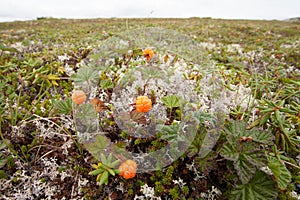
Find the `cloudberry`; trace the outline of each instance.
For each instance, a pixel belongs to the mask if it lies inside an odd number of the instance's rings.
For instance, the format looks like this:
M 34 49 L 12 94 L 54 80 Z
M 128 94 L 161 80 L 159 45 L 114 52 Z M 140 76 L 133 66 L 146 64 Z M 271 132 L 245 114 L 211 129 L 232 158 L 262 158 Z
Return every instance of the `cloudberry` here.
M 151 49 L 146 49 L 143 51 L 143 55 L 147 60 L 151 60 L 154 54 L 154 51 Z
M 80 90 L 77 90 L 72 93 L 72 97 L 71 98 L 74 103 L 79 105 L 80 104 L 84 103 L 86 101 L 87 97 L 84 91 Z
M 127 160 L 121 164 L 118 169 L 121 172 L 118 174 L 126 179 L 129 179 L 135 177 L 136 173 L 136 171 L 137 165 L 135 161 L 131 160 Z
M 148 112 L 152 107 L 152 103 L 151 99 L 150 99 L 146 96 L 139 96 L 138 98 L 137 96 L 136 105 L 136 110 L 139 112 Z

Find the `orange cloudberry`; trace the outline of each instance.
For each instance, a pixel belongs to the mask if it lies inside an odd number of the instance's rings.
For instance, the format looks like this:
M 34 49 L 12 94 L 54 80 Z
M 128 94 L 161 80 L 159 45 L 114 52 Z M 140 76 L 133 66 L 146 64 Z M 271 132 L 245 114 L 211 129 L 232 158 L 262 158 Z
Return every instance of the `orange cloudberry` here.
M 79 105 L 80 104 L 84 103 L 86 101 L 87 97 L 84 91 L 80 90 L 76 90 L 72 93 L 72 97 L 71 98 L 74 103 Z
M 135 177 L 136 173 L 137 164 L 136 163 L 134 160 L 129 160 L 131 159 L 127 160 L 120 165 L 118 169 L 121 172 L 118 174 L 126 179 L 129 179 Z
M 151 60 L 154 55 L 154 51 L 151 49 L 146 49 L 143 51 L 143 55 L 147 60 Z
M 137 96 L 136 105 L 136 110 L 139 112 L 148 112 L 152 107 L 152 103 L 151 99 L 150 99 L 146 96 L 139 96 L 138 98 Z

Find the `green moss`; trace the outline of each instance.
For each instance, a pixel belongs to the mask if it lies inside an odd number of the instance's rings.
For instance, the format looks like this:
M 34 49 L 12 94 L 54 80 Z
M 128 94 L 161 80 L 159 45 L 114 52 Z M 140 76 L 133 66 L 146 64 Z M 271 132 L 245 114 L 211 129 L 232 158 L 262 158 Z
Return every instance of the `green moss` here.
M 7 179 L 7 177 L 6 173 L 2 170 L 0 170 L 0 179 Z
M 128 189 L 128 193 L 131 197 L 134 193 L 134 190 L 132 189 Z
M 137 184 L 140 186 L 142 186 L 146 184 L 141 180 L 137 180 Z
M 182 191 L 185 196 L 187 196 L 189 193 L 189 187 L 187 186 L 183 186 Z
M 163 187 L 162 183 L 157 181 L 156 183 L 155 181 L 155 195 L 157 196 L 161 196 L 164 191 L 164 187 Z
M 15 161 L 12 155 L 9 155 L 6 160 L 7 167 L 10 169 L 12 169 L 16 166 Z
M 40 180 L 42 183 L 46 183 L 47 182 L 45 178 L 41 178 Z
M 137 145 L 141 143 L 141 139 L 135 139 L 134 142 L 135 145 Z
M 181 199 L 180 196 L 181 192 L 179 186 L 177 185 L 175 186 L 173 186 L 175 187 L 169 190 L 169 194 L 171 195 L 172 199 L 177 200 L 177 199 Z
M 165 185 L 171 185 L 172 183 L 173 178 L 174 168 L 173 166 L 169 166 L 167 169 L 166 173 L 162 180 L 162 184 Z

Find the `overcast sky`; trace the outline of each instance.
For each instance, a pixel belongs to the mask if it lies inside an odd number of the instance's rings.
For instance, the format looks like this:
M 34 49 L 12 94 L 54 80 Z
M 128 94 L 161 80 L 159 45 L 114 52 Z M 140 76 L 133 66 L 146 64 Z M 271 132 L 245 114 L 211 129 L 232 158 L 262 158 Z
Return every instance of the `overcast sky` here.
M 26 20 L 41 17 L 70 18 L 100 18 L 121 17 L 125 18 L 134 17 L 207 17 L 233 19 L 268 19 L 266 20 L 276 19 L 280 20 L 300 16 L 300 0 L 122 0 L 37 0 L 0 0 L 0 21 Z

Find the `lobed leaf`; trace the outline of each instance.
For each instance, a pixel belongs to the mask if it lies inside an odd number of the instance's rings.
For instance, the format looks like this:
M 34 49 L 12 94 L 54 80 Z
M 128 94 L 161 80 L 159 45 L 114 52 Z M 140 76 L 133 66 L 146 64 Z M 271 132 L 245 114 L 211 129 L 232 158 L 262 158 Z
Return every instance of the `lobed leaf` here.
M 68 98 L 64 100 L 58 100 L 55 102 L 54 109 L 55 107 L 55 112 L 57 112 L 59 114 L 70 114 L 72 110 L 72 100 L 69 98 Z
M 92 83 L 96 82 L 96 81 L 99 77 L 100 76 L 96 73 L 95 72 L 95 68 L 89 67 L 81 67 L 76 74 L 72 76 L 72 82 L 73 80 L 75 84 L 82 85 L 85 83 Z
M 244 184 L 248 183 L 255 173 L 256 173 L 258 167 L 259 168 L 265 166 L 266 160 L 264 153 L 260 151 L 256 151 L 252 152 L 248 152 L 240 155 L 237 161 L 234 162 L 234 167 L 236 170 L 240 180 Z
M 162 102 L 164 103 L 166 107 L 171 108 L 179 107 L 180 105 L 180 100 L 178 96 L 174 95 L 170 95 L 162 98 Z
M 264 152 L 259 149 L 259 145 L 258 144 L 246 142 L 247 143 L 241 143 L 237 142 L 233 136 L 229 136 L 228 138 L 227 136 L 227 141 L 223 146 L 220 152 L 220 155 L 224 157 L 226 159 L 232 161 L 235 169 L 241 182 L 244 184 L 248 183 L 249 181 L 253 176 L 256 172 L 258 168 L 263 167 L 267 161 Z
M 84 145 L 87 150 L 97 159 L 100 160 L 101 155 L 103 151 L 107 148 L 109 143 L 108 144 L 108 140 L 105 136 L 99 135 L 97 135 L 94 142 L 85 143 Z
M 263 172 L 259 171 L 257 171 L 255 175 L 253 177 L 247 184 L 243 184 L 237 185 L 235 189 L 232 191 L 230 199 L 235 200 L 273 200 L 277 198 L 277 191 L 275 185 L 276 185 L 272 178 Z
M 259 143 L 267 144 L 271 144 L 273 143 L 274 137 L 270 132 L 260 130 L 257 128 L 253 128 L 249 130 L 247 130 L 247 125 L 245 122 L 239 121 L 231 121 L 225 128 L 225 132 L 226 134 L 234 136 L 239 139 L 240 138 L 245 136 L 246 137 L 252 137 L 252 140 Z
M 235 161 L 237 161 L 239 157 L 238 148 L 238 147 L 237 143 L 233 143 L 227 142 L 229 143 L 225 143 L 222 148 L 220 152 L 221 156 L 222 156 L 228 160 Z
M 178 134 L 180 130 L 180 128 L 182 128 L 180 124 L 172 124 L 170 125 L 158 125 L 157 128 L 162 134 L 161 137 L 161 139 L 167 140 L 169 141 L 178 139 L 179 135 Z
M 268 165 L 270 169 L 271 169 L 276 180 L 279 188 L 283 190 L 286 189 L 288 185 L 291 181 L 292 176 L 291 175 L 290 171 L 288 170 L 284 164 L 279 158 L 270 156 L 267 156 L 268 160 Z

